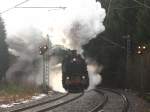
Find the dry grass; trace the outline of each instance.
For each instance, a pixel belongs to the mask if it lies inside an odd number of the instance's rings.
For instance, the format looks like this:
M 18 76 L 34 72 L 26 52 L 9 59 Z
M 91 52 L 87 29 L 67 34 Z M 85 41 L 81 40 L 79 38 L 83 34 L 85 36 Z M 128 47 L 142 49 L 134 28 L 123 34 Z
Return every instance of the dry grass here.
M 18 102 L 26 99 L 30 99 L 33 95 L 36 95 L 40 93 L 40 90 L 38 88 L 30 87 L 31 88 L 27 87 L 26 87 L 14 84 L 9 84 L 5 85 L 0 85 L 0 104 L 5 104 L 14 102 Z

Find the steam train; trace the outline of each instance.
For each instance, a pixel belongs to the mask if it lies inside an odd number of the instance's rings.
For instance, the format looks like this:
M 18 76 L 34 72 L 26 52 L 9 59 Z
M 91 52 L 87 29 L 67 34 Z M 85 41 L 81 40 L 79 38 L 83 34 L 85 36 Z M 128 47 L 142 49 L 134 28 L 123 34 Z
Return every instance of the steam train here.
M 87 65 L 85 61 L 81 56 L 82 55 L 77 54 L 76 50 L 74 50 L 70 51 L 70 54 L 69 54 L 63 59 L 62 64 L 62 82 L 63 86 L 66 90 L 67 91 L 73 93 L 81 92 L 86 89 L 88 88 L 89 84 L 89 79 L 87 69 Z

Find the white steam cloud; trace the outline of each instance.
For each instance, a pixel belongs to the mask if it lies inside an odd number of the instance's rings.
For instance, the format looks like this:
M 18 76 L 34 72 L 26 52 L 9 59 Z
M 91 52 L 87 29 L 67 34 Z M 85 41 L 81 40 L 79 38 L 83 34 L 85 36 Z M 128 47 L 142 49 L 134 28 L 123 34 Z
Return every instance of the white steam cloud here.
M 105 30 L 103 23 L 105 16 L 105 10 L 102 8 L 100 3 L 95 0 L 69 0 L 64 2 L 66 8 L 64 11 L 63 9 L 50 11 L 30 9 L 19 9 L 21 10 L 16 9 L 8 13 L 3 17 L 6 25 L 6 29 L 8 34 L 8 38 L 6 40 L 10 48 L 11 53 L 18 57 L 16 62 L 10 67 L 7 73 L 7 78 L 11 79 L 18 76 L 23 77 L 21 81 L 25 80 L 29 82 L 34 82 L 40 84 L 42 83 L 42 65 L 41 60 L 42 62 L 41 56 L 39 56 L 39 47 L 45 43 L 45 40 L 41 37 L 46 37 L 47 34 L 51 36 L 49 38 L 52 44 L 51 46 L 62 45 L 66 48 L 72 49 L 76 49 L 81 55 L 83 51 L 81 46 L 88 43 L 91 39 L 97 37 L 95 36 Z M 65 91 L 62 87 L 61 78 L 61 71 L 60 58 L 54 56 L 50 58 L 50 86 L 56 91 Z M 101 78 L 99 74 L 97 74 L 101 72 L 97 69 L 101 69 L 97 64 L 89 63 L 88 68 L 89 75 L 90 79 L 90 88 L 92 88 L 100 82 Z M 49 52 L 55 52 L 54 49 Z M 55 0 L 59 3 L 59 0 Z

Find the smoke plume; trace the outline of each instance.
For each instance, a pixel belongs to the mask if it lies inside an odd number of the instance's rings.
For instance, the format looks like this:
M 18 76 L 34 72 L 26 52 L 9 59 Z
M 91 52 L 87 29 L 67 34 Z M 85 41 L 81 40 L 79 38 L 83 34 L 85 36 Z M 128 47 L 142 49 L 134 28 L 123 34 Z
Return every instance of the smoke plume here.
M 4 15 L 4 18 L 8 35 L 8 37 L 6 40 L 9 46 L 9 50 L 12 54 L 16 56 L 17 58 L 16 62 L 10 67 L 7 73 L 8 80 L 17 77 L 21 77 L 22 81 L 40 84 L 42 83 L 42 58 L 39 54 L 39 47 L 45 44 L 45 38 L 48 33 L 51 43 L 51 47 L 58 45 L 62 45 L 64 48 L 75 49 L 82 55 L 83 51 L 82 46 L 86 44 L 98 34 L 105 30 L 103 23 L 105 16 L 105 10 L 102 8 L 100 3 L 95 0 L 69 0 L 65 5 L 66 9 L 56 10 L 49 12 L 42 10 L 38 10 L 37 14 L 35 10 L 28 10 L 22 9 L 21 11 L 16 9 L 8 14 L 9 15 Z M 54 54 L 51 55 L 49 60 L 50 66 L 50 86 L 56 91 L 65 91 L 62 87 L 61 78 L 61 66 L 62 54 L 59 54 L 57 48 L 48 50 L 49 54 Z M 92 88 L 96 85 L 101 81 L 101 76 L 99 75 L 101 67 L 94 63 L 90 63 L 87 61 L 88 65 L 88 69 L 90 80 L 90 88 Z M 12 22 L 13 19 L 17 22 Z

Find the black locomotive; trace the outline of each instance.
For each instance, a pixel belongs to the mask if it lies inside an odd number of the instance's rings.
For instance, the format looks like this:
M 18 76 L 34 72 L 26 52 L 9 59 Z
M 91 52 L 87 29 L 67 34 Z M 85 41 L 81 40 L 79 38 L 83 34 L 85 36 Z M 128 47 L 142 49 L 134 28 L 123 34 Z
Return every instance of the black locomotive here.
M 78 92 L 82 92 L 83 90 L 88 88 L 89 84 L 89 79 L 87 69 L 87 65 L 85 61 L 81 56 L 82 55 L 77 54 L 76 51 L 77 50 L 71 50 L 69 54 L 63 59 L 62 66 L 62 79 L 63 87 L 69 92 L 75 93 Z

